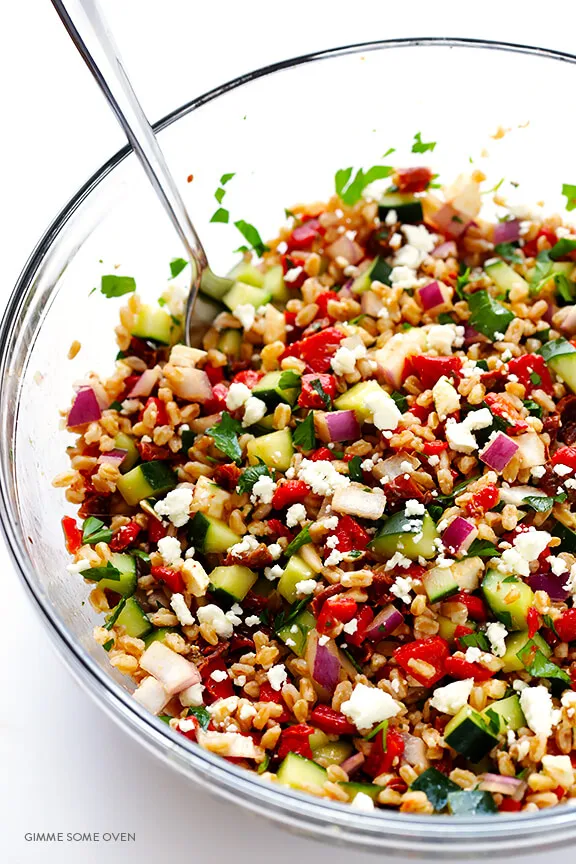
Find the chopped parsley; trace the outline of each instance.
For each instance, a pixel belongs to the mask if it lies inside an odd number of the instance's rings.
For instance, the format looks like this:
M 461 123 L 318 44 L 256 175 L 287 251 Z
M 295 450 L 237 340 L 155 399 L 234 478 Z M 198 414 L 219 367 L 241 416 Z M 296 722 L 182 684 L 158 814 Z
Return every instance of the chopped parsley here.
M 575 298 L 576 285 L 568 279 L 566 275 L 562 273 L 555 273 L 554 278 L 555 286 L 558 294 L 565 302 L 569 304 L 573 302 Z
M 203 730 L 207 729 L 211 719 L 211 715 L 205 707 L 201 706 L 193 706 L 188 709 L 188 716 L 193 716 L 198 722 L 200 726 Z
M 237 490 L 240 493 L 251 492 L 254 485 L 262 476 L 272 477 L 272 476 L 267 466 L 262 461 L 260 464 L 246 468 L 238 479 Z
M 469 267 L 464 267 L 463 262 L 461 262 L 461 273 L 458 275 L 455 288 L 457 296 L 462 300 L 467 299 L 468 295 L 465 294 L 464 289 L 470 282 L 470 272 L 471 272 Z
M 293 443 L 305 451 L 308 451 L 314 449 L 316 445 L 316 440 L 314 424 L 314 412 L 310 411 L 306 418 L 298 424 L 293 432 Z
M 122 296 L 129 293 L 133 293 L 136 289 L 136 283 L 134 278 L 129 276 L 121 276 L 113 274 L 101 276 L 101 293 L 108 298 L 113 298 Z
M 258 256 L 262 256 L 265 251 L 268 251 L 269 247 L 264 244 L 259 233 L 255 227 L 243 220 L 239 220 L 233 223 Z M 246 251 L 246 247 L 240 247 L 237 251 Z
M 451 324 L 455 323 L 454 319 L 453 318 L 450 314 L 446 313 L 440 313 L 438 316 L 438 323 L 441 324 Z
M 576 185 L 570 184 L 562 184 L 562 195 L 566 197 L 567 200 L 566 205 L 566 210 L 569 211 L 576 209 Z
M 550 258 L 550 254 L 548 250 L 542 250 L 536 257 L 536 264 L 531 281 L 530 290 L 533 295 L 538 294 L 552 275 L 552 263 Z
M 407 397 L 398 391 L 392 391 L 391 397 L 395 403 L 398 410 L 404 413 L 408 410 L 408 404 Z
M 550 258 L 555 261 L 556 261 L 576 250 L 576 239 L 566 238 L 561 238 L 549 251 Z
M 494 251 L 500 257 L 504 260 L 511 263 L 523 263 L 523 258 L 518 253 L 518 248 L 516 244 L 511 242 L 503 243 L 496 244 Z
M 219 207 L 212 216 L 210 220 L 211 223 L 229 223 L 229 212 L 226 208 Z
M 543 412 L 542 407 L 532 400 L 525 400 L 523 403 L 525 407 L 531 415 L 541 418 Z
M 84 521 L 83 526 L 82 543 L 91 545 L 100 542 L 109 543 L 112 537 L 112 530 L 106 526 L 103 522 L 95 517 L 91 516 Z
M 312 595 L 310 595 L 292 604 L 288 610 L 282 611 L 275 617 L 273 626 L 276 633 L 283 629 L 294 620 L 312 599 Z
M 292 370 L 289 369 L 282 372 L 278 381 L 278 389 L 285 390 L 301 387 L 301 375 Z
M 487 638 L 484 633 L 478 631 L 458 637 L 460 644 L 466 648 L 471 647 L 477 647 L 484 651 L 490 651 L 491 649 Z
M 566 493 L 561 493 L 558 495 L 553 497 L 543 496 L 526 496 L 522 501 L 521 507 L 529 506 L 533 510 L 540 513 L 544 513 L 552 509 L 555 503 L 560 503 L 566 499 Z
M 118 604 L 114 609 L 106 622 L 104 626 L 104 629 L 111 630 L 124 608 L 126 604 L 126 599 L 127 598 L 123 597 Z
M 536 373 L 534 371 L 530 373 L 530 379 L 532 384 L 536 386 L 541 384 L 541 376 Z
M 225 188 L 219 187 L 214 194 L 214 196 L 219 204 L 221 204 L 226 192 Z
M 238 436 L 243 431 L 240 422 L 232 418 L 228 412 L 224 411 L 221 418 L 220 422 L 207 430 L 207 434 L 213 438 L 216 447 L 235 462 L 240 463 L 242 457 L 242 453 L 238 441 Z
M 469 324 L 473 328 L 493 341 L 498 333 L 504 334 L 514 318 L 514 314 L 499 302 L 493 299 L 486 290 L 480 290 L 468 296 L 468 302 L 471 313 Z
M 310 385 L 314 390 L 320 397 L 327 411 L 330 411 L 331 405 L 331 400 L 330 396 L 326 393 L 322 386 L 320 379 L 314 379 L 310 381 Z
M 500 554 L 499 550 L 489 541 L 476 538 L 471 544 L 467 552 L 467 557 L 485 557 L 489 558 L 501 555 Z
M 105 566 L 95 567 L 81 571 L 81 575 L 91 581 L 99 581 L 104 578 L 116 581 L 120 580 L 120 571 L 109 562 Z
M 547 658 L 531 638 L 522 649 L 517 654 L 518 658 L 524 665 L 529 674 L 535 677 L 551 679 L 557 679 L 571 686 L 571 679 L 568 673 L 563 670 L 552 661 Z
M 414 142 L 411 149 L 411 152 L 416 153 L 423 153 L 429 151 L 434 151 L 437 142 L 423 142 L 421 138 L 421 133 L 417 132 L 414 137 Z
M 388 720 L 384 720 L 375 727 L 375 728 L 366 735 L 364 737 L 365 740 L 370 740 L 376 737 L 378 733 L 382 732 L 383 744 L 383 751 L 386 752 L 386 741 L 388 726 Z
M 363 482 L 363 474 L 361 466 L 362 461 L 361 457 L 356 455 L 352 457 L 348 464 L 349 473 L 350 479 L 356 482 Z
M 227 184 L 235 175 L 234 171 L 233 173 L 227 173 L 222 175 L 220 179 L 220 184 L 223 186 Z
M 114 640 L 113 638 L 108 640 L 102 646 L 106 652 L 109 652 L 114 645 Z
M 171 278 L 174 278 L 188 266 L 188 261 L 182 258 L 175 258 L 170 261 L 170 268 Z
M 109 409 L 112 410 L 121 411 L 122 409 L 122 405 L 123 404 L 116 400 L 110 404 Z M 119 358 L 117 359 L 121 359 L 123 358 Z
M 335 175 L 335 187 L 336 193 L 342 200 L 345 205 L 352 206 L 359 201 L 365 188 L 374 181 L 388 177 L 394 170 L 389 166 L 373 166 L 366 171 L 360 168 L 352 179 L 353 167 L 338 170 Z
M 386 158 L 394 152 L 396 152 L 396 148 L 392 148 L 394 147 L 390 148 L 384 153 L 382 158 Z

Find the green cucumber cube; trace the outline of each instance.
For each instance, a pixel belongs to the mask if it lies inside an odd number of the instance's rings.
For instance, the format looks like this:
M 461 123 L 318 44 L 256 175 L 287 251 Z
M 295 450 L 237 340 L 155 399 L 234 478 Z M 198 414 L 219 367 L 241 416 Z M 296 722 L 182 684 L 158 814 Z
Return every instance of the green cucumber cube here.
M 258 578 L 256 573 L 255 573 L 247 567 L 240 565 L 232 565 L 228 566 L 217 566 L 209 575 L 211 585 L 215 592 L 225 595 L 226 599 L 236 602 L 241 602 L 246 596 Z
M 120 578 L 117 580 L 105 578 L 99 581 L 99 587 L 103 589 L 108 589 L 117 593 L 125 597 L 129 597 L 135 592 L 137 584 L 136 564 L 135 560 L 131 555 L 124 553 L 112 553 L 110 564 L 120 571 Z
M 281 385 L 282 376 L 286 374 L 282 370 L 270 372 L 264 375 L 257 383 L 252 390 L 252 394 L 266 403 L 270 409 L 281 403 L 286 403 L 292 406 L 296 401 L 299 391 L 298 387 L 283 388 Z
M 356 384 L 335 399 L 334 404 L 335 408 L 339 410 L 354 410 L 359 422 L 363 422 L 372 418 L 372 414 L 365 404 L 367 394 L 384 392 L 376 380 L 370 380 Z
M 137 600 L 133 597 L 129 597 L 125 601 L 122 609 L 115 621 L 115 626 L 122 626 L 125 630 L 127 635 L 136 638 L 143 638 L 152 630 L 152 626 Z M 115 610 L 112 611 L 107 620 L 113 616 Z
M 285 472 L 290 466 L 294 451 L 291 432 L 289 427 L 249 441 L 247 447 L 247 454 L 251 465 L 258 464 L 260 459 L 269 467 Z
M 296 584 L 301 581 L 315 578 L 316 574 L 308 564 L 299 555 L 292 555 L 289 559 L 288 563 L 278 583 L 277 588 L 278 592 L 290 603 L 295 602 L 298 598 Z
M 171 344 L 175 335 L 175 331 L 180 329 L 174 323 L 169 313 L 163 308 L 143 304 L 136 315 L 136 319 L 131 330 L 132 335 L 142 339 L 155 341 L 167 345 Z
M 189 524 L 188 530 L 190 543 L 201 553 L 221 553 L 226 551 L 232 546 L 241 541 L 241 537 L 231 530 L 225 522 L 198 511 Z
M 316 627 L 316 619 L 309 610 L 305 609 L 294 619 L 288 624 L 281 628 L 277 633 L 278 637 L 286 643 L 289 641 L 288 647 L 299 657 L 303 656 L 306 645 L 308 633 Z
M 230 290 L 224 295 L 223 300 L 224 304 L 233 312 L 238 306 L 248 304 L 257 308 L 264 305 L 270 301 L 271 295 L 268 290 L 241 282 L 236 282 Z
M 327 773 L 324 768 L 311 760 L 291 752 L 285 758 L 278 769 L 277 776 L 277 780 L 279 784 L 293 788 L 306 790 L 308 786 L 323 786 L 327 779 Z
M 397 552 L 415 561 L 421 556 L 427 559 L 435 557 L 437 550 L 434 542 L 439 536 L 434 522 L 427 512 L 422 516 L 407 516 L 405 511 L 401 511 L 388 518 L 374 539 L 370 542 L 369 547 L 380 560 L 388 560 Z
M 534 601 L 534 595 L 532 589 L 526 584 L 518 580 L 510 582 L 505 580 L 504 575 L 495 570 L 487 571 L 482 584 L 482 588 L 485 598 L 496 617 L 510 630 L 527 630 L 527 614 Z
M 498 738 L 490 732 L 480 713 L 479 713 L 466 704 L 449 722 L 444 731 L 444 740 L 448 745 L 471 761 L 476 762 L 483 758 L 498 742 Z
M 119 478 L 117 487 L 127 504 L 134 506 L 144 499 L 153 496 L 157 496 L 172 490 L 176 487 L 178 480 L 177 476 L 171 468 L 163 461 L 153 461 L 140 464 Z

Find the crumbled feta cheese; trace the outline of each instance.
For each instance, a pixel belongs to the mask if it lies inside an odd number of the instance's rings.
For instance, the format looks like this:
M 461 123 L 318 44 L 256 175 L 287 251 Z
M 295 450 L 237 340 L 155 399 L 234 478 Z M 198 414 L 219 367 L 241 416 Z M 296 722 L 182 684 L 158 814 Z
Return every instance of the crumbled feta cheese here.
M 298 478 L 308 484 L 315 494 L 324 495 L 329 495 L 333 494 L 336 488 L 349 485 L 350 479 L 348 476 L 339 474 L 336 470 L 332 462 L 325 460 L 314 461 L 307 459 L 303 459 L 298 470 Z
M 436 689 L 430 701 L 430 705 L 443 713 L 454 715 L 467 704 L 471 692 L 474 685 L 474 679 L 471 678 L 457 681 Z
M 91 567 L 89 559 L 84 558 L 80 558 L 78 561 L 67 565 L 67 571 L 72 574 L 78 574 L 87 569 Z
M 372 423 L 380 430 L 392 430 L 396 429 L 401 418 L 402 414 L 391 397 L 383 390 L 380 392 L 368 393 L 364 400 L 364 406 L 372 415 Z
M 442 356 L 451 354 L 453 345 L 457 342 L 458 334 L 456 325 L 452 324 L 439 324 L 437 325 L 431 325 L 427 331 L 427 346 L 428 350 L 435 350 Z
M 256 626 L 260 624 L 261 620 L 259 616 L 257 615 L 250 615 L 245 618 L 245 622 L 244 623 L 249 627 Z
M 158 549 L 165 563 L 169 565 L 181 558 L 181 549 L 180 542 L 176 537 L 167 536 L 158 540 Z
M 548 545 L 552 536 L 547 532 L 533 529 L 517 535 L 513 541 L 513 547 L 503 551 L 498 568 L 501 572 L 508 572 L 526 577 L 530 576 L 530 563 L 536 560 Z
M 559 463 L 553 467 L 553 471 L 559 476 L 563 477 L 569 474 L 573 473 L 573 468 L 567 465 Z
M 194 624 L 195 620 L 188 607 L 181 593 L 173 593 L 170 600 L 170 604 L 179 621 L 182 626 L 186 626 Z
M 258 548 L 259 544 L 258 540 L 252 534 L 246 534 L 240 542 L 235 544 L 228 550 L 231 555 L 239 557 L 246 553 L 252 552 Z
M 394 260 L 395 267 L 399 267 L 404 266 L 411 269 L 412 271 L 416 271 L 421 262 L 422 258 L 419 250 L 409 244 L 406 244 L 397 251 Z
M 359 730 L 368 729 L 377 723 L 395 716 L 402 710 L 402 706 L 387 693 L 379 688 L 368 686 L 360 683 L 355 686 L 350 699 L 342 703 L 341 710 L 350 721 L 354 723 Z
M 472 663 L 477 662 L 482 656 L 482 651 L 476 646 L 469 646 L 465 653 L 465 658 L 467 662 Z
M 356 367 L 356 361 L 366 355 L 366 348 L 362 342 L 351 347 L 343 346 L 338 348 L 331 361 L 332 368 L 336 375 L 342 376 L 353 373 Z
M 328 556 L 324 561 L 324 565 L 328 567 L 336 566 L 344 559 L 344 554 L 335 548 Z
M 267 475 L 264 475 L 259 477 L 253 485 L 250 498 L 252 503 L 257 503 L 270 504 L 272 500 L 277 485 L 271 477 Z
M 252 327 L 254 323 L 256 315 L 255 307 L 251 304 L 240 304 L 234 308 L 233 314 L 240 322 L 245 331 L 249 331 Z
M 321 635 L 319 638 L 318 643 L 323 646 L 325 646 L 330 640 L 330 638 L 326 635 Z
M 251 391 L 246 384 L 239 382 L 233 382 L 230 386 L 226 398 L 226 406 L 229 411 L 233 411 L 243 406 L 251 396 Z
M 528 687 L 529 685 L 521 679 L 516 679 L 512 684 L 513 689 L 518 692 L 520 692 Z
M 228 679 L 228 674 L 226 670 L 222 670 L 216 669 L 210 675 L 211 679 L 219 683 L 224 681 Z
M 343 629 L 344 632 L 350 635 L 352 635 L 357 632 L 358 626 L 358 622 L 357 618 L 352 618 L 351 620 L 344 624 Z
M 413 581 L 411 577 L 406 577 L 398 576 L 390 588 L 390 592 L 400 599 L 406 604 L 410 604 L 412 600 L 411 593 L 413 585 Z
M 296 503 L 289 507 L 286 513 L 286 524 L 288 528 L 294 527 L 305 520 L 307 517 L 306 509 L 302 503 Z
M 552 732 L 553 720 L 553 703 L 549 692 L 544 685 L 539 685 L 534 687 L 528 687 L 522 690 L 520 694 L 520 703 L 528 725 L 531 730 L 537 735 L 542 735 L 548 738 Z
M 478 449 L 477 441 L 472 433 L 477 430 L 485 428 L 493 424 L 493 417 L 488 408 L 485 408 L 470 412 L 459 424 L 452 418 L 448 419 L 445 426 L 446 438 L 451 448 L 456 451 L 469 454 Z
M 306 579 L 300 581 L 296 583 L 295 587 L 298 594 L 304 595 L 308 595 L 313 593 L 317 584 L 315 579 Z
M 432 394 L 436 410 L 439 416 L 440 420 L 445 420 L 447 416 L 454 413 L 459 410 L 461 406 L 459 393 L 446 377 L 442 376 L 436 383 L 432 390 Z
M 402 236 L 398 232 L 394 232 L 390 238 L 388 244 L 392 250 L 397 250 L 401 247 L 402 243 Z M 381 317 L 380 313 L 384 310 L 380 310 L 378 317 Z M 386 313 L 389 311 L 385 309 Z
M 273 690 L 280 691 L 287 678 L 287 673 L 284 664 L 278 664 L 271 667 L 266 674 L 269 682 Z
M 290 283 L 295 282 L 303 271 L 302 266 L 297 266 L 289 269 L 284 275 L 284 281 Z
M 277 543 L 273 543 L 268 546 L 268 550 L 273 560 L 277 560 L 282 554 L 282 547 Z
M 428 458 L 428 463 L 433 467 L 437 466 L 440 462 L 440 458 L 438 455 L 434 454 L 429 457 Z
M 491 645 L 493 654 L 498 657 L 502 657 L 506 651 L 506 647 L 505 640 L 508 635 L 508 632 L 505 626 L 499 622 L 491 622 L 486 629 L 486 635 Z
M 242 623 L 241 619 L 237 613 L 234 609 L 234 606 L 230 610 L 225 613 L 225 616 L 230 623 L 234 626 L 236 626 Z M 242 612 L 241 608 L 239 612 Z
M 257 711 L 254 705 L 248 702 L 244 702 L 240 707 L 238 711 L 238 716 L 240 720 L 246 720 L 256 715 Z
M 540 479 L 544 476 L 546 472 L 546 468 L 542 465 L 538 465 L 531 468 L 531 473 L 534 478 Z
M 394 266 L 391 272 L 390 277 L 391 282 L 394 287 L 406 290 L 419 287 L 429 281 L 425 278 L 421 279 L 417 279 L 414 269 L 408 266 Z
M 321 522 L 322 526 L 327 529 L 330 530 L 337 528 L 339 520 L 337 516 L 330 516 L 322 519 Z
M 412 560 L 403 555 L 401 552 L 395 552 L 393 556 L 386 562 L 385 569 L 388 570 L 394 569 L 395 567 L 399 566 L 405 569 L 411 567 L 413 563 Z
M 197 613 L 198 620 L 201 624 L 205 623 L 212 627 L 217 634 L 223 638 L 230 638 L 233 634 L 233 624 L 226 616 L 221 608 L 214 604 L 210 604 L 198 608 Z
M 244 414 L 242 422 L 242 426 L 245 428 L 255 424 L 261 420 L 265 415 L 267 411 L 266 403 L 262 400 L 254 396 L 250 396 L 244 406 Z
M 559 576 L 567 572 L 569 568 L 566 563 L 563 559 L 557 556 L 550 556 L 546 559 L 550 565 L 553 575 Z
M 396 210 L 392 209 L 387 212 L 384 222 L 388 226 L 392 226 L 398 221 L 397 214 Z
M 364 812 L 369 812 L 375 809 L 374 801 L 369 795 L 363 792 L 357 792 L 350 805 L 354 809 Z
M 414 516 L 423 516 L 426 511 L 424 505 L 420 502 L 415 499 L 409 499 L 406 503 L 405 512 L 406 517 Z
M 264 575 L 269 581 L 273 581 L 280 578 L 284 574 L 284 569 L 280 565 L 276 564 L 271 567 L 266 567 L 264 570 Z
M 193 490 L 188 487 L 179 487 L 167 493 L 166 497 L 154 505 L 154 509 L 157 514 L 161 516 L 167 516 L 170 521 L 177 527 L 181 527 L 189 521 L 189 510 L 192 502 L 193 494 Z

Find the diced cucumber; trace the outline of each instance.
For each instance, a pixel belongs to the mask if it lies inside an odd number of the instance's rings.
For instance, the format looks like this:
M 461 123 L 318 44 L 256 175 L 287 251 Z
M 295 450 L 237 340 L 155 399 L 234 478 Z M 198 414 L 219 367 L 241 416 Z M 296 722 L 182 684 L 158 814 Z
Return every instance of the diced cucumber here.
M 490 723 L 490 715 L 486 712 L 492 712 L 498 716 L 500 723 L 500 734 L 504 734 L 509 730 L 515 731 L 526 725 L 526 719 L 520 705 L 519 697 L 515 694 L 504 699 L 499 700 L 489 705 L 482 713 L 486 723 Z
M 443 773 L 431 766 L 424 771 L 414 780 L 410 786 L 411 790 L 420 791 L 424 792 L 436 811 L 441 811 L 445 807 L 450 793 L 458 791 L 460 787 L 453 781 Z
M 314 728 L 308 739 L 310 747 L 313 753 L 317 749 L 324 746 L 330 742 L 330 739 L 328 735 L 320 729 Z
M 382 257 L 378 256 L 365 271 L 355 278 L 350 290 L 354 293 L 362 293 L 369 290 L 373 281 L 377 281 L 383 284 L 390 285 L 390 275 L 392 271 L 392 267 Z
M 405 511 L 400 511 L 387 519 L 374 539 L 370 542 L 369 547 L 382 561 L 393 557 L 396 552 L 400 552 L 405 556 L 416 561 L 421 556 L 427 559 L 433 558 L 437 552 L 434 541 L 439 537 L 434 522 L 427 512 L 422 516 L 407 516 Z
M 159 641 L 163 642 L 166 636 L 170 633 L 177 632 L 178 628 L 176 627 L 166 627 L 164 628 L 158 628 L 154 629 L 151 633 L 144 637 L 145 646 L 147 647 L 155 641 Z
M 523 630 L 527 628 L 527 617 L 528 609 L 533 605 L 534 597 L 532 589 L 521 580 L 507 581 L 504 575 L 495 570 L 489 570 L 482 583 L 482 589 L 485 597 L 494 614 L 505 625 L 508 630 Z
M 299 657 L 303 656 L 306 644 L 308 633 L 316 627 L 316 620 L 309 610 L 304 609 L 296 618 L 277 632 L 278 637 L 286 643 L 290 640 L 289 648 Z M 296 628 L 295 632 L 292 628 Z
M 243 600 L 257 580 L 257 574 L 247 567 L 240 565 L 231 565 L 229 566 L 218 566 L 209 574 L 210 582 L 213 590 L 226 596 L 226 599 L 239 602 Z
M 135 592 L 137 583 L 136 564 L 135 560 L 131 555 L 123 553 L 112 553 L 110 564 L 120 571 L 120 578 L 117 580 L 104 578 L 99 581 L 99 587 L 113 591 L 125 597 L 131 596 Z
M 305 789 L 309 786 L 323 786 L 327 779 L 327 773 L 324 768 L 311 760 L 291 752 L 285 758 L 278 769 L 277 776 L 278 783 L 282 785 L 297 789 Z
M 241 537 L 231 530 L 225 522 L 200 512 L 197 512 L 189 524 L 189 541 L 200 553 L 219 553 L 227 551 L 230 547 L 241 541 Z
M 118 616 L 115 620 L 115 626 L 123 626 L 127 635 L 136 638 L 143 638 L 152 630 L 152 626 L 137 600 L 133 597 L 130 597 L 120 602 L 124 604 Z M 108 621 L 114 614 L 114 609 L 107 618 Z
M 140 456 L 133 439 L 129 436 L 123 433 L 118 433 L 115 438 L 115 447 L 119 449 L 126 450 L 126 455 L 119 469 L 122 474 L 127 473 L 139 460 Z
M 513 287 L 529 289 L 528 283 L 509 265 L 503 261 L 498 259 L 485 264 L 484 269 L 487 274 L 497 287 L 504 291 L 509 292 Z
M 128 505 L 134 506 L 144 499 L 153 496 L 157 496 L 170 491 L 176 487 L 178 480 L 177 476 L 164 461 L 144 462 L 120 477 L 117 483 L 117 488 Z
M 527 631 L 522 631 L 509 635 L 506 639 L 506 650 L 501 659 L 503 663 L 502 671 L 506 673 L 525 670 L 524 664 L 517 655 L 527 644 L 529 640 L 529 636 Z M 550 657 L 551 653 L 551 649 L 539 633 L 535 633 L 533 639 L 534 642 L 546 657 Z
M 449 721 L 444 731 L 444 737 L 445 743 L 464 756 L 474 762 L 479 761 L 498 743 L 498 738 L 489 731 L 483 718 L 477 711 L 466 705 Z
M 576 393 L 576 348 L 565 339 L 561 338 L 545 343 L 538 351 L 544 358 L 548 367 L 555 373 L 557 377 L 567 384 L 574 393 Z
M 240 282 L 236 282 L 223 298 L 224 303 L 233 313 L 237 306 L 249 304 L 257 308 L 264 305 L 270 301 L 271 297 L 269 290 Z
M 293 406 L 298 396 L 299 391 L 298 387 L 292 387 L 286 388 L 281 386 L 282 376 L 285 376 L 285 372 L 280 370 L 267 373 L 259 380 L 252 390 L 252 394 L 266 403 L 270 409 L 281 403 L 286 403 Z
M 448 618 L 443 616 L 438 617 L 439 628 L 438 635 L 442 638 L 449 642 L 454 642 L 454 633 L 457 626 L 457 623 Z
M 325 767 L 331 765 L 340 764 L 345 761 L 348 757 L 352 755 L 354 748 L 352 744 L 345 741 L 339 740 L 328 743 L 313 750 L 313 756 L 315 760 L 321 760 L 321 764 Z
M 422 204 L 420 200 L 410 195 L 395 193 L 383 195 L 379 203 L 378 214 L 380 219 L 384 220 L 389 212 L 392 210 L 396 211 L 398 221 L 405 223 L 417 223 L 423 221 L 423 213 Z
M 350 797 L 350 801 L 353 801 L 358 794 L 362 793 L 367 795 L 375 801 L 378 795 L 382 791 L 382 787 L 374 784 L 350 782 L 345 782 L 340 784 L 347 792 Z
M 497 813 L 498 809 L 490 792 L 483 790 L 460 790 L 457 792 L 452 792 L 448 794 L 448 809 L 451 814 L 457 816 L 483 815 L 488 814 Z
M 265 274 L 264 279 L 264 289 L 270 292 L 272 301 L 281 304 L 287 302 L 290 296 L 289 291 L 285 283 L 283 269 L 281 265 L 276 265 L 268 270 Z
M 297 555 L 292 555 L 289 559 L 288 563 L 278 583 L 277 588 L 278 592 L 290 603 L 294 602 L 299 598 L 296 589 L 296 585 L 299 581 L 315 578 L 316 574 L 312 569 L 302 558 Z
M 136 315 L 136 319 L 131 330 L 132 335 L 142 339 L 151 340 L 164 344 L 171 344 L 177 328 L 168 312 L 163 308 L 143 304 Z
M 252 286 L 261 288 L 264 284 L 265 274 L 253 265 L 244 261 L 242 261 L 231 270 L 228 276 L 234 283 L 240 282 Z
M 574 553 L 576 552 L 576 532 L 561 524 L 560 522 L 556 521 L 553 530 L 554 535 L 560 538 L 562 541 L 558 551 Z
M 274 417 L 272 413 L 264 417 L 255 425 L 250 427 L 251 434 L 258 435 L 267 434 L 274 430 Z
M 290 466 L 294 451 L 292 441 L 292 435 L 289 427 L 249 441 L 247 447 L 247 454 L 251 465 L 258 464 L 260 459 L 269 467 L 285 472 Z
M 572 274 L 576 265 L 572 262 L 555 262 L 550 269 L 552 273 L 565 275 L 568 279 Z
M 240 350 L 242 342 L 242 331 L 239 329 L 226 329 L 221 331 L 218 343 L 218 350 L 225 354 L 229 358 L 239 359 L 240 355 Z
M 220 301 L 224 295 L 229 291 L 233 284 L 234 280 L 224 277 L 218 276 L 211 271 L 210 268 L 206 268 L 202 271 L 200 289 L 201 294 L 213 300 Z M 208 309 L 210 301 L 206 301 L 202 304 L 204 312 Z M 218 314 L 216 305 L 212 304 L 214 308 L 214 315 Z M 199 297 L 196 302 L 202 301 L 202 297 Z M 206 317 L 201 320 L 211 320 Z
M 334 406 L 339 410 L 354 410 L 359 422 L 364 422 L 372 417 L 371 411 L 367 408 L 365 403 L 367 395 L 374 393 L 380 393 L 384 392 L 376 380 L 370 380 L 356 384 L 335 399 Z
M 450 567 L 435 567 L 423 575 L 422 581 L 430 602 L 435 603 L 452 595 L 459 591 L 459 587 Z

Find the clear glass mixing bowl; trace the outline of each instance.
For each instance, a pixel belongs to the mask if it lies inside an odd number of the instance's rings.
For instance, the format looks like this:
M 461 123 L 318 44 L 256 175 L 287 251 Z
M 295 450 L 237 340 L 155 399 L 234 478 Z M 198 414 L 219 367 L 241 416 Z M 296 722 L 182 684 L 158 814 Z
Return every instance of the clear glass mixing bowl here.
M 91 369 L 109 370 L 116 351 L 113 331 L 121 302 L 90 291 L 115 264 L 136 278 L 140 293 L 154 299 L 166 284 L 169 259 L 181 253 L 178 242 L 131 153 L 125 148 L 92 177 L 54 221 L 32 254 L 9 302 L 0 330 L 1 517 L 13 559 L 56 646 L 80 682 L 121 725 L 168 764 L 221 795 L 293 829 L 330 840 L 378 850 L 449 855 L 525 852 L 562 844 L 576 837 L 576 808 L 558 808 L 533 814 L 475 818 L 423 817 L 384 811 L 368 814 L 273 786 L 198 748 L 154 718 L 132 700 L 125 680 L 111 669 L 102 650 L 90 636 L 97 617 L 86 600 L 87 588 L 82 579 L 70 577 L 59 520 L 72 509 L 50 479 L 68 466 L 65 450 L 71 436 L 59 429 L 59 410 L 69 403 L 72 383 Z M 576 57 L 518 46 L 453 39 L 419 39 L 364 44 L 299 58 L 249 74 L 190 102 L 157 125 L 166 158 L 180 181 L 215 270 L 224 273 L 236 258 L 231 251 L 242 241 L 234 227 L 209 222 L 220 175 L 235 171 L 225 201 L 233 218 L 255 223 L 264 237 L 272 236 L 283 219 L 285 205 L 330 196 L 337 168 L 378 164 L 390 146 L 398 150 L 391 160 L 404 165 L 430 162 L 443 180 L 470 169 L 469 157 L 496 183 L 502 177 L 520 184 L 518 191 L 507 182 L 501 188 L 528 202 L 543 200 L 552 211 L 562 209 L 561 183 L 576 183 L 567 94 L 576 91 Z M 435 151 L 422 156 L 409 153 L 414 135 L 420 131 L 424 141 L 438 141 Z M 66 358 L 71 340 L 80 339 L 83 348 L 73 362 Z M 499 130 L 510 130 L 502 137 L 492 138 Z

